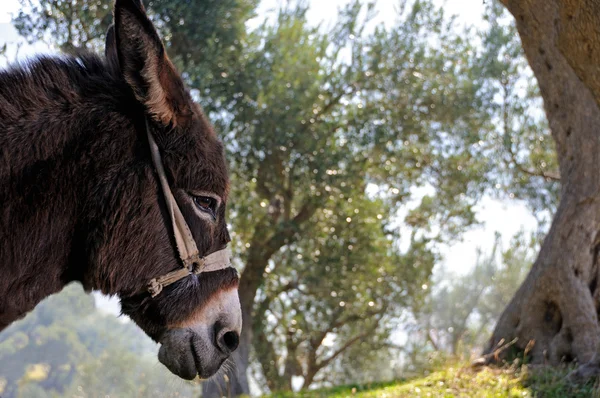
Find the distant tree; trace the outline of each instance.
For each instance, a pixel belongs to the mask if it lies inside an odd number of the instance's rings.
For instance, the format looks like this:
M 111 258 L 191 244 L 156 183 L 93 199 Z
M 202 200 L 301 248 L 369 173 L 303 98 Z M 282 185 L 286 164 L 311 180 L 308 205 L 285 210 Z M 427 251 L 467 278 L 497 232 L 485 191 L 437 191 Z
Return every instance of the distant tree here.
M 464 274 L 456 274 L 442 271 L 437 273 L 429 294 L 416 313 L 416 319 L 411 330 L 417 330 L 421 338 L 421 344 L 429 345 L 429 350 L 437 351 L 450 356 L 469 359 L 475 352 L 480 352 L 487 342 L 487 337 L 503 310 L 531 267 L 538 244 L 534 237 L 528 237 L 521 232 L 513 237 L 507 249 L 503 250 L 500 243 L 500 235 L 496 235 L 494 246 L 489 253 L 484 253 L 479 249 L 475 266 Z
M 65 386 L 69 384 L 74 374 L 73 363 L 89 360 L 92 356 L 79 339 L 75 328 L 71 327 L 75 324 L 74 320 L 78 320 L 86 317 L 91 313 L 95 312 L 92 296 L 83 296 L 81 288 L 74 285 L 65 289 L 63 294 L 51 298 L 40 303 L 37 310 L 24 319 L 11 325 L 0 334 L 0 377 L 5 380 L 5 386 L 1 394 L 8 397 L 15 396 L 19 381 L 26 376 L 29 366 L 39 364 L 48 367 L 45 376 L 37 382 L 44 388 L 61 392 Z
M 507 248 L 502 250 L 497 269 L 492 278 L 492 287 L 483 294 L 477 308 L 478 319 L 476 332 L 472 333 L 476 347 L 483 347 L 487 344 L 489 335 L 500 316 L 506 304 L 510 302 L 519 285 L 524 281 L 534 262 L 541 243 L 537 235 L 528 236 L 521 231 L 512 238 Z
M 427 298 L 425 307 L 421 314 L 420 319 L 417 323 L 422 329 L 428 341 L 435 350 L 448 352 L 451 356 L 457 356 L 461 344 L 471 348 L 474 342 L 469 334 L 476 321 L 475 317 L 481 316 L 478 311 L 484 296 L 494 287 L 494 280 L 498 271 L 497 254 L 499 239 L 498 234 L 492 251 L 485 255 L 479 250 L 474 268 L 464 275 L 457 275 L 447 272 L 441 272 L 437 274 L 437 282 L 432 286 L 431 293 Z
M 102 314 L 95 308 L 93 297 L 84 293 L 80 285 L 72 284 L 65 288 L 61 293 L 50 297 L 42 302 L 22 320 L 11 325 L 0 334 L 0 395 L 5 398 L 17 397 L 64 396 L 104 397 L 108 395 L 125 396 L 184 396 L 191 397 L 200 393 L 198 386 L 185 384 L 168 373 L 156 367 L 155 346 L 133 323 L 124 323 L 109 315 Z
M 198 384 L 182 381 L 156 365 L 156 360 L 147 353 L 140 359 L 139 355 L 135 353 L 116 346 L 110 346 L 94 359 L 77 365 L 77 372 L 69 386 L 65 390 L 64 396 L 76 396 L 88 398 L 103 398 L 107 396 L 126 397 L 197 397 L 200 393 L 200 388 Z

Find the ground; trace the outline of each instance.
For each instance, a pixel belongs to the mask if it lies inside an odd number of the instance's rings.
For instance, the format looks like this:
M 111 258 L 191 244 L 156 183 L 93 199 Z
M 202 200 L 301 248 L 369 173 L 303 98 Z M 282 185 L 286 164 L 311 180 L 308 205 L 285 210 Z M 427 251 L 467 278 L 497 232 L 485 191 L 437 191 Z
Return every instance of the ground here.
M 454 397 L 501 398 L 505 397 L 568 398 L 589 397 L 600 398 L 600 385 L 597 380 L 575 383 L 568 380 L 567 376 L 572 369 L 567 367 L 558 369 L 540 367 L 534 368 L 524 366 L 520 367 L 488 368 L 478 371 L 474 371 L 468 366 L 459 366 L 449 366 L 424 377 L 407 380 L 366 385 L 353 385 L 293 394 L 286 393 L 270 395 L 274 398 L 289 398 L 293 397 L 308 398 L 319 398 L 323 397 L 340 398 L 384 398 L 407 397 L 442 397 L 447 398 Z

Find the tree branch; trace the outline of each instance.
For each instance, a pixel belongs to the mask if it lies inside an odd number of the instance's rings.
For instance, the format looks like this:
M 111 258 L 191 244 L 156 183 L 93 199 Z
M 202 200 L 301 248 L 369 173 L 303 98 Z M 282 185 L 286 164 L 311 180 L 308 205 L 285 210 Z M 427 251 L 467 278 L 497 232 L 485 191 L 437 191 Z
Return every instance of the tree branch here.
M 550 172 L 546 172 L 542 170 L 537 171 L 525 167 L 519 162 L 515 153 L 513 150 L 509 125 L 509 114 L 507 105 L 508 91 L 507 84 L 503 82 L 502 84 L 503 92 L 503 100 L 502 107 L 503 121 L 504 139 L 506 144 L 504 146 L 510 157 L 510 163 L 506 161 L 507 167 L 511 164 L 515 166 L 519 171 L 530 176 L 537 177 L 541 177 L 555 181 L 560 181 L 560 176 L 558 173 Z
M 364 332 L 359 334 L 352 338 L 346 341 L 341 347 L 328 357 L 324 359 L 316 364 L 316 371 L 318 371 L 329 364 L 332 361 L 347 349 L 361 339 L 366 337 L 372 333 L 376 328 L 379 322 L 374 322 L 373 326 Z
M 437 343 L 435 341 L 431 333 L 431 329 L 428 328 L 427 333 L 427 339 L 432 345 L 435 351 L 439 351 L 439 347 Z

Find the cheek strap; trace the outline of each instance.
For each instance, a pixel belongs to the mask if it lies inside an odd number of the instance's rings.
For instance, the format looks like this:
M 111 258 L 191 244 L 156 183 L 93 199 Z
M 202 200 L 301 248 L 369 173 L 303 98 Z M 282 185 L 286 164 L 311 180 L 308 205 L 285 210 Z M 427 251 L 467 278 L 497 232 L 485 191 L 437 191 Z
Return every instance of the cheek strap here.
M 231 254 L 230 249 L 225 248 L 208 255 L 204 257 L 200 257 L 198 249 L 189 227 L 179 207 L 169 186 L 158 146 L 150 131 L 150 127 L 146 118 L 146 130 L 150 148 L 152 159 L 161 187 L 167 207 L 167 210 L 172 223 L 172 228 L 174 235 L 176 248 L 182 264 L 182 268 L 168 273 L 153 279 L 147 284 L 146 289 L 152 297 L 156 296 L 167 286 L 188 276 L 193 274 L 197 275 L 203 272 L 209 272 L 227 268 L 231 266 L 230 259 Z

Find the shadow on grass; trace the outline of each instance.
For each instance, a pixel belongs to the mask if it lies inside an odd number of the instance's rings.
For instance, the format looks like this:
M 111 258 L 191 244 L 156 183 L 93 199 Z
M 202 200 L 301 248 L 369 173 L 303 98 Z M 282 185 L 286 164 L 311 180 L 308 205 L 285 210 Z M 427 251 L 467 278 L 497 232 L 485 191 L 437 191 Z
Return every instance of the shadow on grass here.
M 573 366 L 563 366 L 558 368 L 545 366 L 538 367 L 529 367 L 526 373 L 523 377 L 522 383 L 526 388 L 530 389 L 534 397 L 545 398 L 560 398 L 564 397 L 583 398 L 600 398 L 600 386 L 597 378 L 575 382 L 566 377 L 577 367 Z

